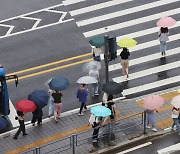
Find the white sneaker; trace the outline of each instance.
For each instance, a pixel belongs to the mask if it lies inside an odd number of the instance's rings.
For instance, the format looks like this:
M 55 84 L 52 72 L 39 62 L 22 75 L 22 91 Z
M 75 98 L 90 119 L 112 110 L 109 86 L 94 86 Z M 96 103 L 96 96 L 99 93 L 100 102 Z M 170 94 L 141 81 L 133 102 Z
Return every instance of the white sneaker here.
M 80 116 L 85 115 L 82 113 L 77 114 Z
M 152 128 L 153 131 L 156 132 L 157 132 L 157 129 L 156 128 Z
M 150 126 L 146 126 L 146 128 L 150 129 L 151 127 Z

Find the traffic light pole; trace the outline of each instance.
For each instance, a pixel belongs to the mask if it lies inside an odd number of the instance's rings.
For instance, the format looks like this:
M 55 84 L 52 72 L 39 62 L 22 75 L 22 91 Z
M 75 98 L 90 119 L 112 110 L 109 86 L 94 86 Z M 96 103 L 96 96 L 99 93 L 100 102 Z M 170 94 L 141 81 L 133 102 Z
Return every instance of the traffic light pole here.
M 109 36 L 107 35 L 104 36 L 105 44 L 105 51 L 104 55 L 105 67 L 105 71 L 106 83 L 109 82 L 109 72 L 108 63 L 109 63 L 108 59 L 109 47 L 108 40 Z

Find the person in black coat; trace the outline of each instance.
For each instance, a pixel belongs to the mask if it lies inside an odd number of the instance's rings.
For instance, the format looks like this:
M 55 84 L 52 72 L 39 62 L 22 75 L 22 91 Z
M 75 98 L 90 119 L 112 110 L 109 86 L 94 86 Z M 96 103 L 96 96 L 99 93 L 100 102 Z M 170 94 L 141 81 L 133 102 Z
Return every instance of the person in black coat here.
M 14 136 L 13 139 L 18 139 L 18 136 L 22 131 L 23 135 L 23 136 L 28 135 L 25 130 L 25 126 L 24 121 L 25 114 L 23 112 L 19 111 L 17 111 L 17 115 L 19 115 L 14 118 L 19 121 L 20 126 L 18 130 Z
M 43 114 L 42 109 L 35 108 L 37 109 L 33 112 L 32 111 L 33 117 L 31 122 L 33 127 L 34 125 L 35 127 L 35 122 L 38 121 L 38 125 L 41 125 L 42 123 L 42 118 Z

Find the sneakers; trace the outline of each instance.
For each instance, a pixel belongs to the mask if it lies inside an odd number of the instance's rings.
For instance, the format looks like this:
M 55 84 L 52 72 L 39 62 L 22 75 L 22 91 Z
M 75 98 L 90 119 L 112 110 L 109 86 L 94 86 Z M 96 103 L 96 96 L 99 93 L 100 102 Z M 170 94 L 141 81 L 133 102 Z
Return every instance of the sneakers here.
M 146 128 L 150 129 L 151 127 L 150 126 L 146 126 Z
M 81 116 L 85 115 L 82 113 L 77 114 L 80 116 Z
M 156 132 L 157 132 L 157 129 L 156 128 L 152 128 L 153 131 Z
M 19 139 L 17 137 L 13 137 L 13 139 Z

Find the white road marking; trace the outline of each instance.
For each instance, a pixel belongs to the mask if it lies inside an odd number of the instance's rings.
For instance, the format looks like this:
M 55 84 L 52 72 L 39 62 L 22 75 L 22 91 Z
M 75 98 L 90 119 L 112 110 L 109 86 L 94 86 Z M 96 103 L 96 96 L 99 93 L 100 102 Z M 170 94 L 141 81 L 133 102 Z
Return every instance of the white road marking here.
M 124 95 L 122 96 L 125 96 L 133 94 L 140 92 L 141 92 L 152 89 L 156 88 L 170 84 L 178 82 L 180 82 L 180 75 L 176 76 L 162 80 L 161 80 L 154 82 L 138 86 L 131 88 L 130 88 L 123 90 L 122 94 Z
M 165 148 L 157 151 L 159 154 L 168 154 L 172 153 L 176 151 L 180 151 L 180 143 L 176 144 L 175 144 L 171 146 Z
M 176 61 L 174 62 L 162 65 L 148 69 L 147 69 L 137 72 L 129 74 L 128 82 L 130 80 L 131 80 L 143 77 L 154 74 L 161 72 L 166 71 L 180 67 L 180 61 Z M 113 78 L 112 80 L 115 82 L 119 83 L 124 81 L 124 76 L 120 76 L 120 77 Z
M 129 60 L 129 66 L 131 66 L 135 65 L 140 64 L 151 61 L 161 58 L 162 56 L 160 52 L 157 53 L 141 57 L 135 59 Z M 174 48 L 166 51 L 166 57 L 167 57 L 178 54 L 180 53 L 180 47 L 176 47 L 178 48 Z M 112 65 L 109 65 L 109 69 L 110 73 L 112 71 L 116 71 L 114 70 L 120 69 L 122 68 L 120 64 L 120 62 Z
M 11 122 L 13 127 L 15 127 L 19 126 L 19 124 L 18 120 L 15 120 L 15 116 L 17 115 L 16 110 L 10 99 L 9 98 L 9 102 L 10 114 L 9 113 L 8 117 Z
M 40 23 L 41 19 L 32 17 L 24 17 L 26 16 L 20 18 L 22 18 L 32 20 L 36 20 L 36 22 L 31 29 L 35 29 L 38 25 Z
M 82 8 L 68 12 L 72 15 L 70 16 L 74 16 L 89 12 L 94 11 L 105 8 L 120 4 L 132 1 L 134 0 L 113 0 L 111 1 L 106 2 L 98 4 L 97 4 L 90 6 Z M 84 23 L 86 21 L 85 19 Z M 88 22 L 88 19 L 87 20 Z
M 46 10 L 55 8 L 61 6 L 63 6 L 63 4 L 57 4 L 59 5 L 55 5 L 50 7 L 45 8 L 35 11 L 24 14 L 10 18 L 3 20 L 0 21 L 0 23 L 1 23 L 12 20 L 26 16 L 28 16 L 42 11 L 46 11 Z
M 0 36 L 0 39 L 5 38 L 12 36 L 13 36 L 25 33 L 37 30 L 45 28 L 52 26 L 53 26 L 63 23 L 69 22 L 75 20 L 73 19 L 66 19 L 68 20 L 61 21 L 54 23 L 42 26 L 38 27 L 37 27 L 34 29 L 30 29 L 18 32 L 14 33 L 8 35 Z
M 65 0 L 61 2 L 65 5 L 69 5 L 81 2 L 85 1 L 87 0 Z
M 137 146 L 124 151 L 117 153 L 118 154 L 123 154 L 131 152 L 138 149 L 142 148 L 146 146 L 148 146 L 152 144 L 152 142 L 148 142 Z
M 117 43 L 120 39 L 125 38 L 135 38 L 147 35 L 154 33 L 158 33 L 158 32 L 160 28 L 158 27 L 155 27 L 147 29 L 144 30 L 131 33 L 120 36 L 118 36 L 116 37 L 117 41 Z M 171 27 L 170 31 L 174 28 L 179 27 L 180 25 L 180 21 L 177 21 L 175 25 Z
M 12 31 L 14 27 L 15 26 L 3 24 L 0 24 L 0 26 L 6 27 L 10 28 L 9 29 L 6 33 L 5 35 L 9 35 Z
M 121 23 L 116 24 L 101 28 L 89 31 L 83 33 L 86 38 L 89 37 L 90 37 L 101 34 L 109 32 L 116 30 L 122 29 L 123 28 L 128 27 L 139 24 L 146 22 L 153 21 L 151 20 L 156 20 L 165 16 L 169 16 L 177 14 L 180 12 L 180 8 L 175 9 L 171 10 L 170 10 L 156 14 L 154 14 L 140 18 L 128 21 Z
M 169 1 L 165 0 L 160 0 L 162 1 L 158 1 L 142 5 L 135 7 L 129 8 L 124 10 L 111 13 L 99 16 L 98 16 L 88 19 L 77 22 L 76 22 L 79 27 L 82 26 L 89 25 L 87 24 L 92 24 L 103 21 L 114 18 L 123 16 L 128 14 L 135 13 L 138 11 L 141 11 L 154 8 L 160 6 L 161 6 L 178 1 L 180 0 L 173 0 Z M 99 3 L 100 6 L 97 5 L 86 8 L 78 9 L 80 10 L 71 11 L 70 13 L 73 17 L 74 14 L 72 13 L 76 13 L 76 11 L 78 12 L 77 13 L 81 14 L 87 11 L 87 12 L 91 10 L 93 11 L 94 10 L 100 9 L 104 7 L 108 7 L 108 5 L 104 4 L 105 6 L 102 5 L 102 7 Z M 116 5 L 117 1 L 118 2 L 117 0 L 116 1 L 112 3 L 111 1 L 105 3 L 109 3 L 111 7 L 112 4 Z M 127 0 L 124 1 L 120 0 L 119 1 L 120 2 L 126 2 Z

